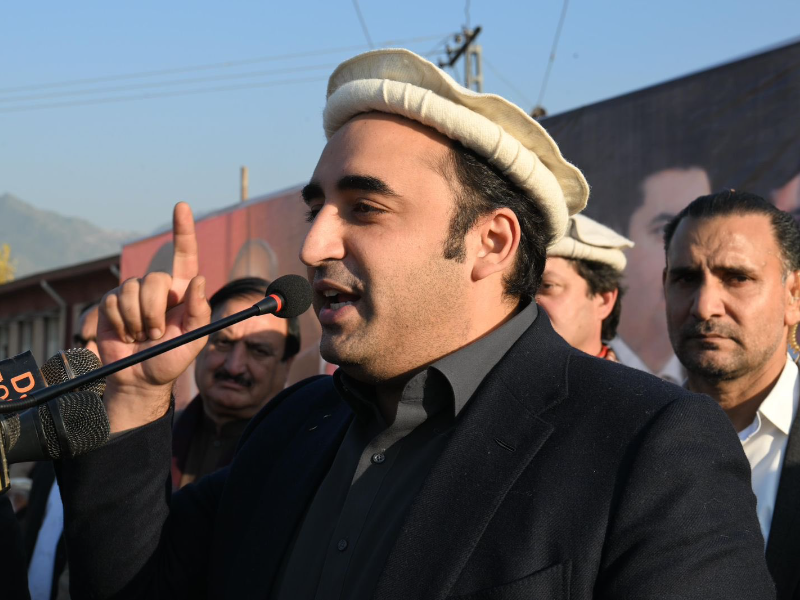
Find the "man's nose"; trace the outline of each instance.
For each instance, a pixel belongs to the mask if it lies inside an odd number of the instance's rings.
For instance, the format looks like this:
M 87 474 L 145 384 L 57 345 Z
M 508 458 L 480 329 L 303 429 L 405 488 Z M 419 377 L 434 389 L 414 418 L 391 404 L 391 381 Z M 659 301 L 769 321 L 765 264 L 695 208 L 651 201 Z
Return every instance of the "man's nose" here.
M 699 320 L 704 321 L 724 315 L 725 311 L 724 298 L 724 291 L 719 283 L 713 280 L 706 280 L 697 287 L 694 293 L 692 308 L 692 314 Z
M 345 255 L 344 224 L 339 214 L 339 209 L 331 204 L 325 204 L 315 217 L 301 247 L 300 258 L 303 263 L 311 268 L 330 260 L 342 260 Z
M 247 349 L 243 343 L 234 343 L 231 348 L 226 354 L 224 368 L 225 366 L 226 371 L 232 375 L 238 375 L 243 374 L 246 370 Z

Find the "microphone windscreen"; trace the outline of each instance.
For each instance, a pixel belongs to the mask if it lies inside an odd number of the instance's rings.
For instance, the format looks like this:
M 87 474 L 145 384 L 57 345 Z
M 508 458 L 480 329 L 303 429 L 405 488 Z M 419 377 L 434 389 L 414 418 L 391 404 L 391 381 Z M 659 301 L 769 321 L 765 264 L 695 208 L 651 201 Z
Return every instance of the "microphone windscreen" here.
M 74 391 L 66 394 L 49 403 L 39 406 L 38 410 L 44 432 L 49 459 L 55 460 L 78 456 L 101 446 L 107 441 L 110 435 L 110 424 L 101 397 L 90 391 Z M 64 456 L 50 406 L 53 402 L 57 403 L 66 436 L 67 456 Z
M 284 318 L 291 318 L 299 316 L 306 311 L 310 307 L 312 299 L 312 291 L 311 286 L 305 277 L 294 274 L 289 274 L 281 277 L 272 282 L 269 286 L 266 292 L 266 297 L 277 293 L 283 300 L 283 305 L 282 309 L 274 314 L 279 317 Z
M 91 351 L 85 348 L 74 348 L 58 353 L 47 360 L 40 370 L 46 384 L 50 386 L 65 382 L 78 376 L 94 371 L 102 366 L 100 359 Z M 100 379 L 80 387 L 75 391 L 90 391 L 102 396 L 105 390 L 105 379 Z

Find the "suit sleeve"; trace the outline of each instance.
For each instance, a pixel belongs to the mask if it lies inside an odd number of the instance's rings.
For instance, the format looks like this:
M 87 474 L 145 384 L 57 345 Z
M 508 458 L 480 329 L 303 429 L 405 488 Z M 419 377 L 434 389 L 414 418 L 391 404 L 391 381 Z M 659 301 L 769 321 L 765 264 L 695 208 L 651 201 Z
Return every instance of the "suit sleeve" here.
M 629 468 L 626 480 L 618 482 L 615 503 L 602 570 L 598 579 L 595 597 L 607 599 L 625 598 L 770 599 L 776 596 L 764 557 L 764 542 L 755 510 L 756 500 L 751 488 L 749 465 L 733 428 L 722 410 L 708 397 L 691 396 L 673 402 L 658 412 L 628 451 Z
M 227 472 L 226 468 L 172 495 L 170 482 L 171 432 L 172 411 L 165 417 L 114 439 L 103 447 L 84 456 L 62 462 L 57 471 L 65 513 L 65 534 L 69 559 L 71 597 L 100 599 L 111 598 L 201 598 L 205 596 L 207 551 L 219 497 Z

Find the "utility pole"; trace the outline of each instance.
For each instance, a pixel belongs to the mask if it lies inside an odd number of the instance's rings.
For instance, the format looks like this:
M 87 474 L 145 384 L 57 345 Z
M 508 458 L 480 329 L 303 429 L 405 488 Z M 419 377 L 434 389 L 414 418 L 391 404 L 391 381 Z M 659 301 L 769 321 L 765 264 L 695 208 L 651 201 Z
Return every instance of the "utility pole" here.
M 248 197 L 248 188 L 249 184 L 248 177 L 248 168 L 242 165 L 240 173 L 240 201 L 243 202 L 247 201 Z
M 454 42 L 460 46 L 453 48 L 446 46 L 447 59 L 439 61 L 439 68 L 452 67 L 462 55 L 464 56 L 465 76 L 465 87 L 477 92 L 483 92 L 482 46 L 473 43 L 481 31 L 481 27 L 477 26 L 474 30 L 464 27 L 462 31 L 454 36 Z

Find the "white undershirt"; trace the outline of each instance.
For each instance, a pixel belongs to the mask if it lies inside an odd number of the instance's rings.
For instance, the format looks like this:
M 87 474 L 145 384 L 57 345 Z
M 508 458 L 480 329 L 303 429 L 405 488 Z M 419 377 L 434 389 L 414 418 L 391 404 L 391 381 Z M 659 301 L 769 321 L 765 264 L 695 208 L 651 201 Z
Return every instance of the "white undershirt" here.
M 624 341 L 621 337 L 617 336 L 607 344 L 615 353 L 620 363 L 627 366 L 655 375 L 667 381 L 680 385 L 685 380 L 685 373 L 682 365 L 674 353 L 659 372 L 652 371 Z
M 765 543 L 768 538 L 773 515 L 780 476 L 791 426 L 798 409 L 798 397 L 800 397 L 800 378 L 797 366 L 787 354 L 786 364 L 777 382 L 761 404 L 752 423 L 738 434 L 751 467 L 752 475 L 752 487 L 757 499 L 757 513 Z
M 63 507 L 57 482 L 54 481 L 49 493 L 44 517 L 37 539 L 29 567 L 29 587 L 31 600 L 49 600 L 51 593 L 57 545 L 63 530 Z

